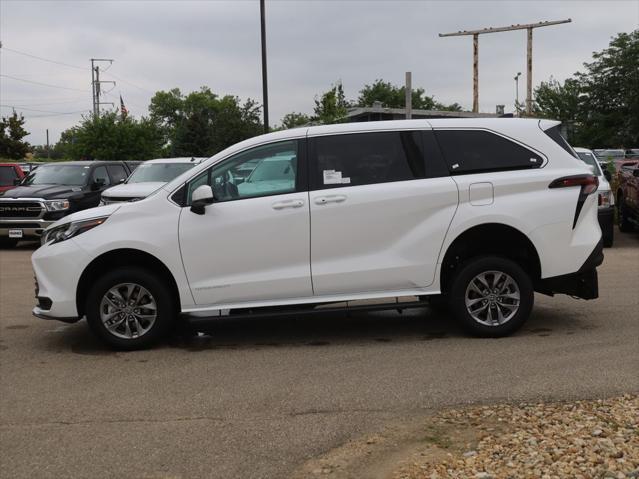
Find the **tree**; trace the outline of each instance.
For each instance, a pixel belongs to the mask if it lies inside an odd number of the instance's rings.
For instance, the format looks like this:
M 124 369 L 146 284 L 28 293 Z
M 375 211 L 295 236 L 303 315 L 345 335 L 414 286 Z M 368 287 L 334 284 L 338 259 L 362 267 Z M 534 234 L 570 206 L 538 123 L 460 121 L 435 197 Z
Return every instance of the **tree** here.
M 405 96 L 406 92 L 405 86 L 398 87 L 382 80 L 378 79 L 371 85 L 365 85 L 359 93 L 358 104 L 363 107 L 371 107 L 375 101 L 381 102 L 384 106 L 392 108 L 405 108 L 406 102 Z M 424 109 L 429 110 L 434 109 L 435 103 L 433 97 L 426 95 L 423 88 L 412 89 L 412 109 Z
M 119 160 L 146 160 L 162 156 L 163 137 L 161 128 L 151 119 L 143 118 L 136 120 L 132 117 L 123 118 L 115 112 L 107 112 L 98 117 L 85 117 L 80 125 L 67 130 L 62 133 L 59 143 L 59 148 L 64 156 L 71 159 L 87 158 L 110 161 Z
M 579 136 L 578 126 L 576 123 L 579 119 L 581 86 L 577 80 L 573 79 L 567 79 L 563 84 L 551 77 L 548 82 L 543 82 L 535 89 L 534 94 L 535 100 L 533 113 L 535 117 L 539 117 L 559 120 L 567 126 L 568 132 L 568 141 L 573 144 L 581 143 Z
M 309 124 L 312 120 L 308 115 L 301 113 L 294 112 L 290 112 L 283 117 L 282 122 L 281 129 L 289 129 Z
M 0 157 L 2 157 L 19 160 L 24 158 L 26 154 L 30 151 L 30 144 L 22 139 L 29 134 L 23 127 L 25 120 L 23 116 L 17 114 L 15 109 L 10 117 L 2 117 L 0 120 Z
M 341 82 L 338 82 L 319 97 L 315 98 L 314 119 L 320 123 L 325 124 L 337 123 L 343 121 L 346 116 L 349 104 L 346 100 Z
M 593 62 L 584 64 L 586 71 L 576 75 L 584 95 L 581 100 L 581 134 L 588 139 L 593 147 L 633 147 L 639 144 L 639 29 L 629 33 L 621 33 L 612 39 L 608 48 L 593 54 Z
M 207 87 L 201 87 L 200 90 L 185 95 L 177 88 L 167 91 L 158 91 L 151 100 L 149 108 L 151 119 L 160 125 L 164 138 L 168 156 L 210 156 L 233 144 L 261 133 L 263 129 L 260 119 L 260 106 L 250 98 L 242 104 L 238 97 L 230 96 L 219 97 Z

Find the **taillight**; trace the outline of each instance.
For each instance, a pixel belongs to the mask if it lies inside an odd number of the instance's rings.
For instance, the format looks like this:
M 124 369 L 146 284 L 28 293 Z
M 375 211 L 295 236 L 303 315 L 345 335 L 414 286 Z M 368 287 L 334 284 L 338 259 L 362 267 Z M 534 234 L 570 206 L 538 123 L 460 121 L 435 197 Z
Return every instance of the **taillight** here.
M 551 182 L 548 188 L 558 188 L 573 187 L 580 186 L 580 191 L 576 207 L 573 224 L 573 230 L 575 227 L 587 196 L 597 191 L 599 183 L 598 177 L 594 175 L 572 175 L 574 176 L 561 177 Z
M 587 195 L 594 193 L 597 190 L 599 183 L 598 177 L 593 175 L 575 175 L 573 176 L 569 176 L 556 179 L 549 186 L 549 188 L 555 188 L 570 187 L 581 186 L 581 193 Z

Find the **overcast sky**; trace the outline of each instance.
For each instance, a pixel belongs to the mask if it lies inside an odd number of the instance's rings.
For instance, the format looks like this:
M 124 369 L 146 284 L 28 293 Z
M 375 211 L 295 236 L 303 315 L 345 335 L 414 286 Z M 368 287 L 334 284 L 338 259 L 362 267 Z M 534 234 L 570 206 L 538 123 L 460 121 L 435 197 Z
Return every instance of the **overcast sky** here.
M 0 0 L 0 74 L 0 100 L 2 115 L 10 114 L 12 105 L 27 118 L 28 140 L 33 144 L 45 143 L 45 129 L 49 127 L 51 142 L 57 141 L 61 131 L 79 122 L 82 112 L 91 109 L 90 58 L 114 58 L 113 64 L 102 78 L 118 83 L 103 101 L 118 101 L 121 94 L 128 109 L 135 116 L 146 115 L 148 102 L 155 91 L 177 87 L 186 93 L 205 85 L 220 94 L 232 94 L 261 101 L 259 1 L 54 1 Z M 592 52 L 604 49 L 613 35 L 639 28 L 639 0 L 603 1 L 408 1 L 266 0 L 270 116 L 272 125 L 289 111 L 312 113 L 314 96 L 340 79 L 348 99 L 356 99 L 360 87 L 379 78 L 402 85 L 405 71 L 413 71 L 413 87 L 423 87 L 440 102 L 458 102 L 468 109 L 472 106 L 472 37 L 438 38 L 438 33 L 505 25 L 571 18 L 573 23 L 534 30 L 533 79 L 535 85 L 551 76 L 563 80 L 582 68 L 582 63 L 591 59 Z M 515 93 L 513 76 L 520 71 L 520 100 L 525 96 L 526 31 L 517 31 L 480 36 L 480 111 L 494 112 L 497 104 L 506 104 L 506 111 L 512 111 Z M 15 50 L 81 68 L 46 62 L 9 51 Z M 57 88 L 15 80 L 6 76 L 67 88 Z

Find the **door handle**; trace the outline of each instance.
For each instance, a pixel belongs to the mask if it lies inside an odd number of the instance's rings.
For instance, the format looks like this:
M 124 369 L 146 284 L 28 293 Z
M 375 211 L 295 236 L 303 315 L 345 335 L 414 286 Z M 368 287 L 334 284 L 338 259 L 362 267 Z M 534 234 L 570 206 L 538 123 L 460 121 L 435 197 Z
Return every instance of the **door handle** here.
M 318 205 L 321 205 L 331 203 L 340 203 L 346 200 L 348 198 L 344 195 L 330 195 L 326 196 L 322 196 L 314 198 L 314 203 Z
M 304 201 L 300 200 L 284 200 L 286 201 L 282 201 L 276 202 L 272 204 L 272 208 L 278 210 L 286 208 L 298 208 L 303 206 L 304 205 Z

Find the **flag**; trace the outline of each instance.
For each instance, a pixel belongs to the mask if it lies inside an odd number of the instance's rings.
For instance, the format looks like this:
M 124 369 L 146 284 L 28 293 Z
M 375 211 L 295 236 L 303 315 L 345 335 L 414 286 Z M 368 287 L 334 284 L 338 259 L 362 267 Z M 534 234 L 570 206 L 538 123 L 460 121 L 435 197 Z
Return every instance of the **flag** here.
M 127 117 L 128 113 L 128 112 L 127 108 L 126 108 L 121 95 L 120 96 L 120 109 L 121 117 L 123 120 Z

